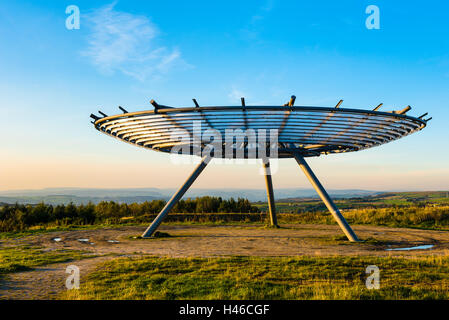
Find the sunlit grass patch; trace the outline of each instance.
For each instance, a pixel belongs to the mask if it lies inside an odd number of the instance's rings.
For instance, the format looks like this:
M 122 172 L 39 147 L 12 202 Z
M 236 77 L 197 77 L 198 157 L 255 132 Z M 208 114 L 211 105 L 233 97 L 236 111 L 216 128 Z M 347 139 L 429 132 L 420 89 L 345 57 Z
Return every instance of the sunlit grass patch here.
M 150 257 L 137 259 L 133 258 L 121 258 L 103 264 L 82 283 L 80 290 L 71 290 L 62 295 L 62 299 L 449 299 L 449 257 L 424 257 L 408 259 L 400 258 L 354 257 L 243 257 L 237 256 L 228 258 L 164 258 Z M 377 265 L 380 270 L 380 290 L 368 290 L 365 285 L 367 275 L 365 270 L 368 265 Z
M 30 270 L 34 267 L 56 263 L 82 259 L 89 257 L 93 257 L 93 255 L 87 255 L 86 252 L 77 250 L 62 250 L 44 251 L 41 247 L 27 246 L 16 246 L 12 247 L 4 247 L 0 248 L 0 277 L 6 274 L 16 272 Z

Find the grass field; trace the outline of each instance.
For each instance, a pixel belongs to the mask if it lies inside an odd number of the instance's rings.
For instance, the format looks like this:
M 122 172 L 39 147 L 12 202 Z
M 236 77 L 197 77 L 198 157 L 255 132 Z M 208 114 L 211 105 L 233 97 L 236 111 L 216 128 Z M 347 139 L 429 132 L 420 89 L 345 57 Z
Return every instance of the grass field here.
M 449 230 L 449 205 L 433 205 L 423 206 L 412 205 L 401 207 L 371 208 L 363 208 L 347 210 L 343 210 L 343 214 L 350 224 L 359 225 L 372 225 L 407 228 L 415 228 L 441 230 Z M 269 221 L 266 213 L 237 213 L 215 214 L 183 214 L 171 213 L 167 217 L 163 224 L 172 225 L 198 224 L 203 225 L 216 225 L 231 224 L 238 225 L 253 224 L 266 225 Z M 0 232 L 0 239 L 11 239 L 37 234 L 53 232 L 59 231 L 108 228 L 114 227 L 138 225 L 146 225 L 152 221 L 156 215 L 149 215 L 144 218 L 125 217 L 122 222 L 113 224 L 107 223 L 87 225 L 78 225 L 74 224 L 60 225 L 47 224 L 38 226 L 34 226 L 24 230 L 5 232 Z M 300 213 L 278 213 L 278 220 L 279 224 L 293 223 L 298 224 L 336 224 L 329 212 L 325 211 L 308 211 Z
M 191 258 L 160 258 L 153 257 L 140 259 L 117 259 L 101 265 L 96 272 L 90 274 L 87 281 L 80 290 L 68 291 L 62 294 L 61 299 L 449 299 L 449 257 L 432 257 L 407 259 L 363 257 L 296 257 L 292 258 L 272 257 L 268 258 L 252 257 L 211 258 L 207 259 Z M 365 270 L 368 265 L 377 265 L 380 270 L 380 290 L 367 290 L 365 283 L 367 276 Z
M 135 238 L 154 216 L 126 217 L 119 219 L 120 223 L 98 223 L 90 225 L 63 224 L 59 225 L 45 224 L 0 234 L 0 288 L 7 275 L 16 275 L 20 282 L 27 279 L 20 272 L 35 270 L 37 275 L 45 272 L 36 267 L 78 260 L 97 255 L 107 257 L 99 264 L 92 259 L 91 272 L 84 275 L 80 290 L 60 291 L 57 297 L 61 299 L 449 299 L 449 256 L 448 252 L 449 206 L 446 192 L 432 193 L 392 193 L 357 199 L 339 199 L 337 203 L 349 223 L 356 226 L 365 243 L 348 243 L 340 233 L 331 216 L 318 200 L 287 200 L 276 203 L 281 229 L 266 229 L 267 217 L 265 213 L 229 213 L 199 214 L 171 213 L 163 225 L 172 237 L 153 240 L 140 240 Z M 365 285 L 366 269 L 370 265 L 376 265 L 380 270 L 380 290 L 368 290 Z M 434 244 L 436 248 L 423 252 L 386 252 L 387 246 L 411 246 L 421 244 Z M 89 238 L 95 245 L 86 246 L 78 241 L 79 238 Z M 51 287 L 51 283 L 35 282 L 30 286 Z M 55 235 L 64 239 L 59 244 L 51 240 Z M 107 239 L 119 239 L 117 244 L 108 244 Z M 263 211 L 266 204 L 255 204 Z M 177 253 L 176 257 L 166 257 L 171 253 Z M 119 258 L 115 255 L 123 255 L 129 258 Z M 202 255 L 206 251 L 211 255 Z
M 449 192 L 443 191 L 438 192 L 392 192 L 377 194 L 377 195 L 355 198 L 333 199 L 340 210 L 373 208 L 404 207 L 412 206 L 449 205 Z M 292 199 L 279 199 L 276 203 L 276 208 L 279 213 L 301 213 L 313 211 L 326 211 L 327 209 L 320 199 L 316 198 L 294 198 Z M 262 211 L 266 211 L 268 207 L 267 203 L 259 203 L 253 204 Z
M 427 229 L 449 229 L 449 205 L 442 205 L 440 206 L 427 206 L 423 207 L 415 206 L 411 206 L 396 208 L 371 208 L 346 210 L 343 213 L 346 219 L 350 224 L 367 225 L 374 225 L 396 227 L 418 228 Z M 280 214 L 278 219 L 282 222 L 307 223 L 317 224 L 315 223 L 331 224 L 335 223 L 329 212 L 317 212 L 307 212 L 300 214 Z
M 23 271 L 30 270 L 34 267 L 56 263 L 82 259 L 88 257 L 92 257 L 92 255 L 86 255 L 87 252 L 76 250 L 66 250 L 44 251 L 41 247 L 22 245 L 24 246 L 4 247 L 0 248 L 0 279 L 6 275 L 6 274 Z

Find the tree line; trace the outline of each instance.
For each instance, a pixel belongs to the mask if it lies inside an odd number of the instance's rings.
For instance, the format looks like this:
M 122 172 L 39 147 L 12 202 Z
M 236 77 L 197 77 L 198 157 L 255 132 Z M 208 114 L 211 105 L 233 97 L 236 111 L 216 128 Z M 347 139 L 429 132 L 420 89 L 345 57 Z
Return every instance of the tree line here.
M 26 205 L 20 204 L 0 206 L 0 231 L 4 232 L 9 231 L 24 230 L 33 226 L 50 224 L 59 225 L 86 225 L 100 223 L 118 223 L 122 218 L 129 217 L 143 217 L 159 213 L 166 204 L 164 200 L 154 200 L 141 203 L 135 203 L 129 204 L 110 201 L 103 201 L 97 204 L 90 203 L 85 205 L 76 205 L 72 203 L 65 205 L 52 205 L 41 203 L 34 205 Z M 240 198 L 236 199 L 230 198 L 229 200 L 218 197 L 212 197 L 206 196 L 193 199 L 180 200 L 171 211 L 174 213 L 256 213 L 260 210 L 251 204 L 248 199 Z

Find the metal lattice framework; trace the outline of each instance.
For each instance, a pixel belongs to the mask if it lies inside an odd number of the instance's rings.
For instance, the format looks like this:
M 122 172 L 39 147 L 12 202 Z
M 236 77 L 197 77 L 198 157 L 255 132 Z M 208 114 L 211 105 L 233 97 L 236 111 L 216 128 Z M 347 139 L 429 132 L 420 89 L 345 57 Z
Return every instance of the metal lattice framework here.
M 223 137 L 226 129 L 278 130 L 278 153 L 281 158 L 292 157 L 292 151 L 298 151 L 305 157 L 316 156 L 322 154 L 338 153 L 362 150 L 383 144 L 400 138 L 422 129 L 427 125 L 425 120 L 396 112 L 386 112 L 340 108 L 330 108 L 303 106 L 212 106 L 208 107 L 180 108 L 161 107 L 154 110 L 127 113 L 104 117 L 95 121 L 95 128 L 102 132 L 129 143 L 142 147 L 164 152 L 171 152 L 173 147 L 191 139 L 195 135 L 194 124 L 201 125 L 201 135 L 205 134 L 206 130 L 211 129 L 218 130 Z M 201 150 L 196 151 L 192 148 L 188 154 L 199 154 Z M 220 154 L 225 158 L 225 151 Z
M 277 134 L 276 148 L 278 158 L 295 158 L 298 163 L 347 236 L 350 241 L 358 241 L 356 236 L 303 158 L 325 154 L 359 151 L 393 141 L 423 129 L 431 118 L 425 119 L 426 113 L 416 118 L 405 114 L 412 108 L 409 106 L 399 111 L 381 112 L 382 103 L 372 110 L 340 108 L 342 100 L 334 107 L 293 106 L 296 98 L 292 96 L 289 102 L 281 106 L 247 106 L 243 97 L 241 106 L 199 106 L 194 98 L 195 107 L 177 108 L 161 105 L 151 100 L 154 110 L 130 112 L 119 106 L 123 113 L 111 116 L 99 111 L 102 117 L 91 114 L 95 128 L 108 135 L 137 146 L 163 152 L 173 152 L 173 148 L 183 146 L 188 148 L 178 148 L 177 154 L 203 155 L 206 143 L 200 141 L 198 147 L 192 146 L 196 136 L 207 135 L 212 130 L 225 137 L 226 130 L 234 130 L 235 141 L 231 143 L 232 155 L 223 151 L 219 153 L 211 152 L 205 156 L 194 172 L 168 203 L 143 236 L 151 236 L 170 210 L 183 195 L 213 157 L 247 157 L 250 144 L 245 138 L 248 131 L 275 130 Z M 271 221 L 272 225 L 277 225 L 269 161 L 263 157 Z M 266 148 L 266 154 L 271 155 L 272 143 L 264 141 L 261 146 Z M 224 151 L 228 146 L 224 139 L 220 144 Z

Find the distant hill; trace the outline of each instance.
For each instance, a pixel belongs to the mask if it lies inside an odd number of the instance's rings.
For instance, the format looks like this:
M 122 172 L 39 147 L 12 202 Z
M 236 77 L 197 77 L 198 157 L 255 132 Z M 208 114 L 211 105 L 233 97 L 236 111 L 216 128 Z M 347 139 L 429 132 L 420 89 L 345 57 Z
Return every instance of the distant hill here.
M 122 203 L 128 203 L 149 201 L 157 199 L 168 200 L 176 190 L 174 189 L 142 188 L 112 189 L 82 188 L 46 188 L 37 190 L 22 190 L 0 191 L 0 202 L 9 203 L 35 204 L 40 202 L 44 202 L 50 204 L 65 204 L 72 202 L 76 204 L 97 203 L 101 201 L 114 201 Z M 185 198 L 194 198 L 204 196 L 218 196 L 225 199 L 243 197 L 253 202 L 262 201 L 266 201 L 266 189 L 191 189 L 186 193 Z M 314 189 L 307 189 L 283 188 L 275 190 L 275 199 L 300 198 L 318 198 Z M 345 190 L 332 190 L 327 190 L 331 196 L 335 198 L 343 198 L 362 197 L 381 193 L 377 191 L 351 189 Z

